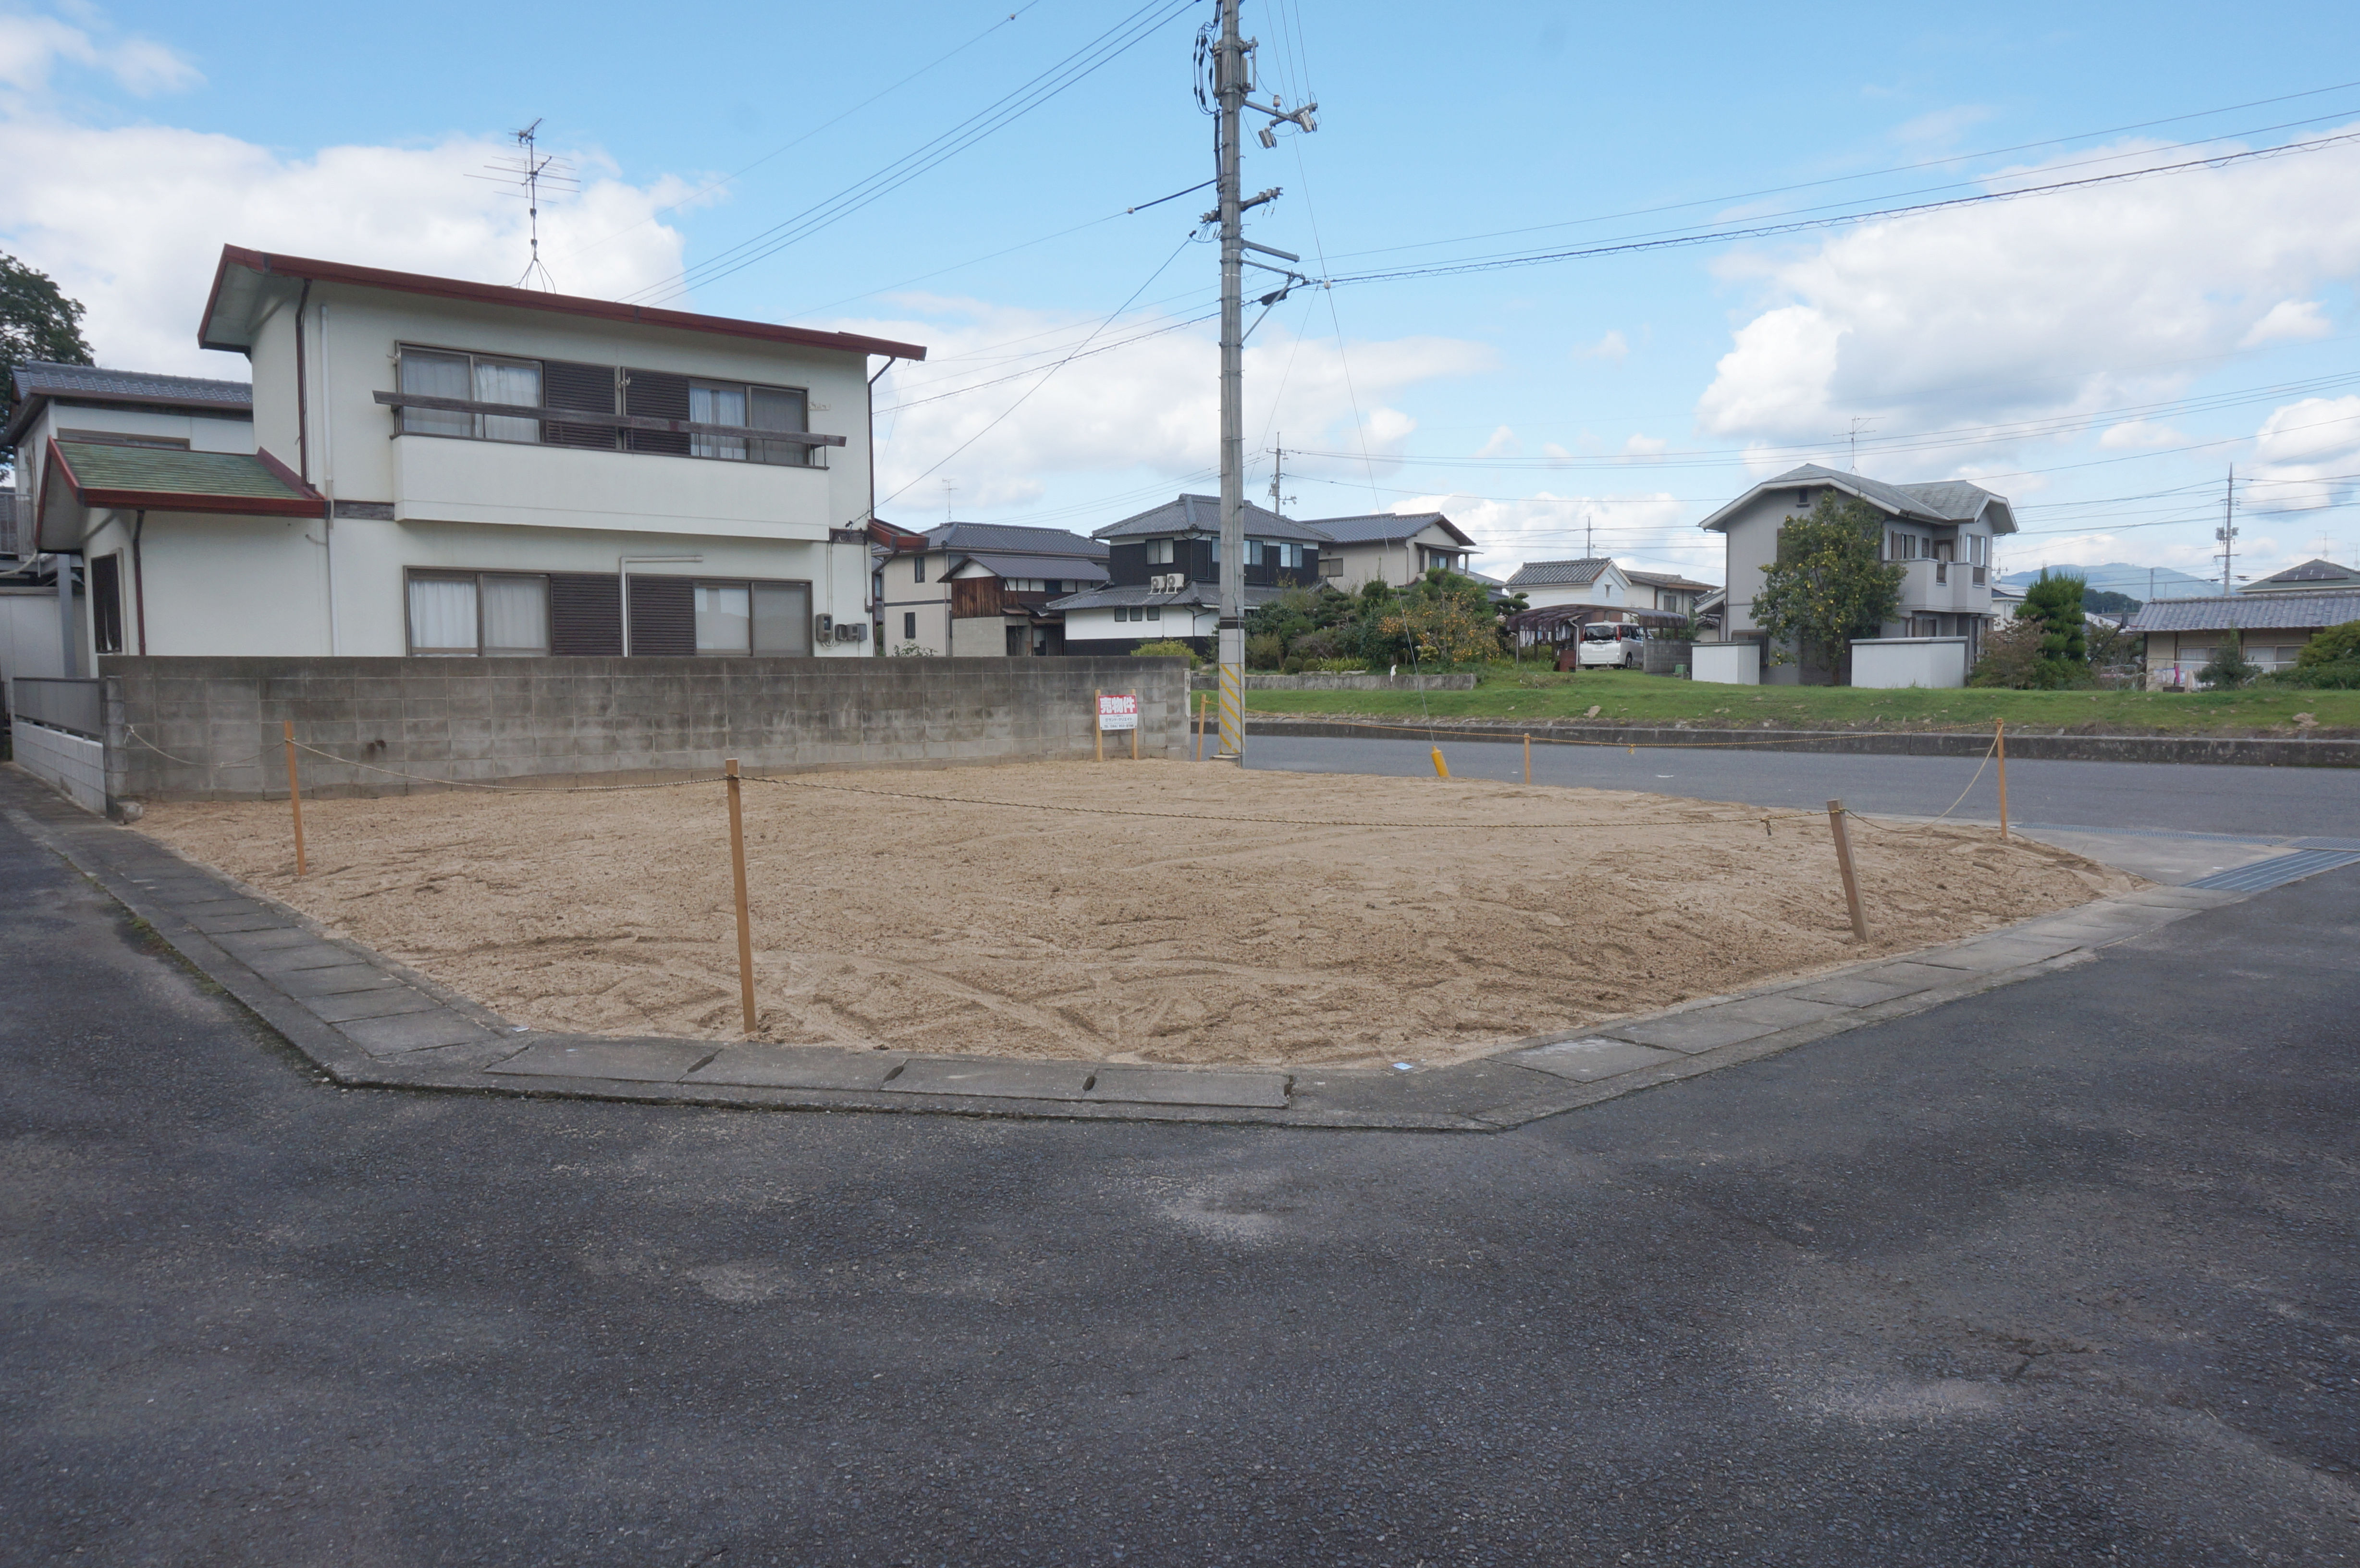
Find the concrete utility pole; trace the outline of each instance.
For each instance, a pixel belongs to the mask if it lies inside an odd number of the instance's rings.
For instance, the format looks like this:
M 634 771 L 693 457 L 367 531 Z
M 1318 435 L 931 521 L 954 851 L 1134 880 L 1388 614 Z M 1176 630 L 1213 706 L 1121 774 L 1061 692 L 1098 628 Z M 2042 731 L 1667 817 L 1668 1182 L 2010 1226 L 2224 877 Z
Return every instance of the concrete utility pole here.
M 1242 347 L 1246 331 L 1242 319 L 1241 281 L 1245 250 L 1252 249 L 1291 260 L 1298 258 L 1246 242 L 1242 234 L 1242 213 L 1280 195 L 1275 187 L 1249 199 L 1241 198 L 1240 157 L 1242 111 L 1249 108 L 1307 132 L 1316 128 L 1316 102 L 1293 110 L 1252 102 L 1250 58 L 1256 45 L 1240 36 L 1240 0 L 1220 0 L 1218 35 L 1213 53 L 1217 118 L 1218 208 L 1206 218 L 1218 222 L 1221 249 L 1219 501 L 1219 599 L 1217 637 L 1219 693 L 1219 759 L 1240 760 L 1244 747 L 1242 571 L 1244 551 L 1243 520 Z M 1266 125 L 1259 135 L 1265 147 L 1275 146 L 1274 131 Z
M 2234 463 L 2229 466 L 2227 485 L 2224 493 L 2224 518 L 2223 527 L 2216 531 L 2216 539 L 2223 545 L 2220 557 L 2223 562 L 2222 588 L 2224 595 L 2234 593 L 2233 571 L 2234 541 L 2238 530 L 2234 525 Z

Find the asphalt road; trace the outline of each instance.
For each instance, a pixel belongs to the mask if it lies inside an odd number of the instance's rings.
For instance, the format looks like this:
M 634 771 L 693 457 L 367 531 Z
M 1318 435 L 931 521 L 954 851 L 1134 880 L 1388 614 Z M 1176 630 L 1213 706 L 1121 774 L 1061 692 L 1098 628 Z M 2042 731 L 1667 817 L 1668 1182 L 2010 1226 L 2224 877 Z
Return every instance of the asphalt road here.
M 336 1090 L 122 920 L 104 897 L 0 822 L 0 1561 L 40 1564 L 1993 1563 L 2341 1563 L 2360 1555 L 2360 1207 L 2359 867 L 2199 917 L 2081 968 L 1498 1136 L 1402 1135 L 722 1111 Z
M 2347 769 L 2019 760 L 2007 765 L 2012 820 L 2057 825 L 2271 835 L 2360 835 L 2360 772 Z M 1966 791 L 1957 814 L 1971 821 L 1997 819 L 1996 774 L 1973 759 L 1819 754 L 1762 750 L 1560 746 L 1535 744 L 1535 783 L 1634 789 L 1782 808 L 1812 808 L 1836 798 L 1861 811 L 1913 815 L 1940 814 Z M 1345 739 L 1251 735 L 1246 747 L 1250 768 L 1432 777 L 1428 743 L 1421 739 Z M 1454 777 L 1507 780 L 1521 779 L 1521 746 L 1445 738 L 1439 743 Z

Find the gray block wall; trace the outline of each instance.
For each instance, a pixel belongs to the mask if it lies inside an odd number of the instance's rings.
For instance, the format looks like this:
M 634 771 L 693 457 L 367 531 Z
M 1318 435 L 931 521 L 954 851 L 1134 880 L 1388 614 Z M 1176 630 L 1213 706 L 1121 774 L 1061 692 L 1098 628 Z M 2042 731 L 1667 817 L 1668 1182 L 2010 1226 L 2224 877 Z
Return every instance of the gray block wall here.
M 748 772 L 817 768 L 919 766 L 1091 757 L 1094 690 L 1140 692 L 1142 757 L 1177 757 L 1185 753 L 1186 662 L 1178 659 L 270 659 L 104 657 L 107 793 L 115 800 L 237 800 L 284 797 L 287 789 L 281 723 L 293 721 L 298 739 L 335 757 L 300 754 L 304 791 L 326 796 L 393 794 L 442 787 L 440 781 L 642 781 L 717 770 L 733 755 Z M 1109 757 L 1129 756 L 1128 735 L 1109 734 Z

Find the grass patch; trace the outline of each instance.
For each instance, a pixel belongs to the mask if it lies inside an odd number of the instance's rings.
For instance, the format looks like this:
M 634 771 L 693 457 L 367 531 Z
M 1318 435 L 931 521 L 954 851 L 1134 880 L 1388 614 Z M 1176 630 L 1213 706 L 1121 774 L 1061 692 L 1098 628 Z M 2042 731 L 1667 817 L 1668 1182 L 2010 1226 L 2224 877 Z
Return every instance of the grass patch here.
M 1688 724 L 1694 727 L 1901 730 L 1989 728 L 1996 718 L 2027 733 L 2292 735 L 2360 733 L 2360 691 L 2264 688 L 2216 692 L 2027 691 L 1986 689 L 1887 690 L 1719 685 L 1623 671 L 1556 672 L 1486 671 L 1470 691 L 1249 691 L 1245 702 L 1251 713 L 1372 717 L 1582 722 L 1594 705 L 1596 724 Z M 2316 729 L 2297 724 L 2298 713 L 2312 715 Z

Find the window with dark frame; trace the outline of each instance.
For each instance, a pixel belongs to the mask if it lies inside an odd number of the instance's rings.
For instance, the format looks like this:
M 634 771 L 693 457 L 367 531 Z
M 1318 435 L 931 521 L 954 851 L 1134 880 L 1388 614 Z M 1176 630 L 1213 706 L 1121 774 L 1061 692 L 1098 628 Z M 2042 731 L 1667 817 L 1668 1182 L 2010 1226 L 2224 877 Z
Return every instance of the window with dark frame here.
M 803 388 L 693 378 L 673 374 L 512 357 L 403 343 L 399 346 L 397 377 L 399 391 L 421 396 L 562 412 L 639 415 L 786 434 L 808 433 L 809 397 Z M 408 407 L 399 409 L 400 433 L 694 456 L 780 466 L 825 467 L 822 449 L 798 442 L 765 441 L 756 437 L 618 429 L 539 418 Z
M 925 581 L 925 558 L 923 553 L 913 558 L 912 564 L 912 583 L 923 584 Z
M 913 641 L 917 638 L 917 617 L 915 612 L 905 612 L 903 618 L 903 640 Z
M 415 571 L 407 573 L 406 589 L 410 654 L 420 657 L 542 657 L 551 653 L 550 583 L 546 573 Z
M 124 650 L 124 622 L 121 566 L 122 555 L 120 551 L 90 558 L 86 570 L 86 583 L 95 651 L 101 654 L 121 654 Z

